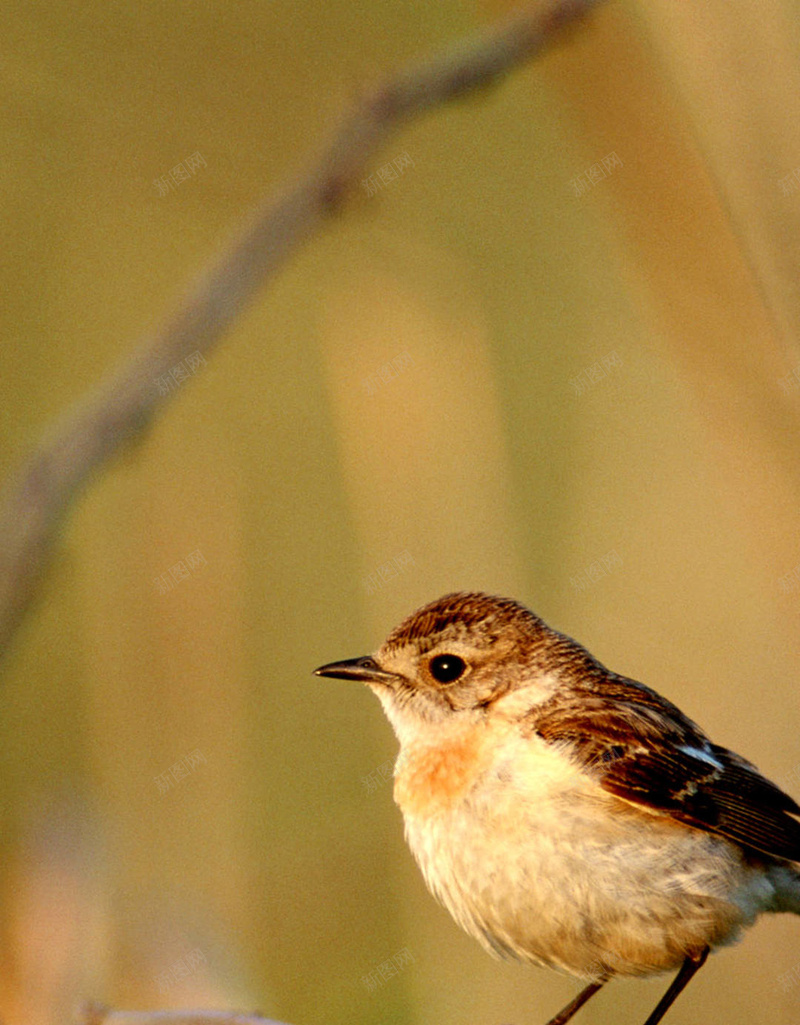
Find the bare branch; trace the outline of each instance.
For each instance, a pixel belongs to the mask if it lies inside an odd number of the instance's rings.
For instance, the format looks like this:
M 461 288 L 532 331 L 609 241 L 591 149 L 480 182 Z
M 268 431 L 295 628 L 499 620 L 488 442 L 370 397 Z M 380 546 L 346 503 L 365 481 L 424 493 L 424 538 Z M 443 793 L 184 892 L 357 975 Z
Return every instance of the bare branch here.
M 132 1011 L 122 1010 L 114 1010 L 95 1004 L 88 1004 L 81 1008 L 76 1016 L 76 1025 L 286 1025 L 276 1020 L 264 1018 L 257 1014 L 248 1014 L 229 1011 L 209 1010 Z
M 263 286 L 284 266 L 293 252 L 313 235 L 324 221 L 339 212 L 353 193 L 366 164 L 383 142 L 405 121 L 478 88 L 495 82 L 559 39 L 564 28 L 578 21 L 602 0 L 538 0 L 498 26 L 404 72 L 367 93 L 345 117 L 326 150 L 312 167 L 257 210 L 236 241 L 202 274 L 158 332 L 141 343 L 131 358 L 71 411 L 44 438 L 8 488 L 0 509 L 0 650 L 5 650 L 36 590 L 58 527 L 68 506 L 93 473 L 97 473 L 132 436 L 142 431 L 174 392 L 159 388 L 159 380 L 186 357 L 204 358 Z

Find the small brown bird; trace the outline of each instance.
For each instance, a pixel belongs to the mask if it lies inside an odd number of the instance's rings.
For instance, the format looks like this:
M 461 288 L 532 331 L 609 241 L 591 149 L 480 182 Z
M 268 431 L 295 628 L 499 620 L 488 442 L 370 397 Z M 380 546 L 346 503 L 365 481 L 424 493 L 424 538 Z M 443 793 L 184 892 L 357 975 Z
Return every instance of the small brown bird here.
M 713 743 L 678 708 L 646 686 L 608 670 L 575 641 L 555 631 L 517 601 L 477 593 L 452 593 L 420 609 L 394 630 L 374 655 L 328 664 L 316 670 L 318 675 L 365 682 L 378 696 L 400 742 L 393 794 L 403 813 L 407 840 L 432 893 L 491 954 L 570 972 L 589 983 L 548 1025 L 562 1025 L 613 976 L 643 976 L 677 969 L 677 976 L 644 1025 L 656 1025 L 714 947 L 733 943 L 761 912 L 800 912 L 800 806 L 742 757 Z

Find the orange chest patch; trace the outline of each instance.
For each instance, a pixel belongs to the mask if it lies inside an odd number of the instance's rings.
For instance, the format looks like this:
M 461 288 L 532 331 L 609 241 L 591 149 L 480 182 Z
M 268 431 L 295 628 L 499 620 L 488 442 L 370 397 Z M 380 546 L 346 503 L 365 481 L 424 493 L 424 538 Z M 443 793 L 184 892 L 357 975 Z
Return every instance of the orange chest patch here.
M 395 781 L 394 794 L 395 800 L 405 815 L 425 817 L 449 810 L 468 790 L 485 767 L 485 740 L 474 733 L 469 736 L 434 747 L 427 746 L 410 750 L 403 760 Z

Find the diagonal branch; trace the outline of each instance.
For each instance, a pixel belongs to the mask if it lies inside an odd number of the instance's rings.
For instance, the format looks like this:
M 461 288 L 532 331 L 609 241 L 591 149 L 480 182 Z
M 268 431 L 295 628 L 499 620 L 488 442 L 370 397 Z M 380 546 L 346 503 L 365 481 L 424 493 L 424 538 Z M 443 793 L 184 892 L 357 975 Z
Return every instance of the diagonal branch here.
M 49 431 L 10 484 L 0 506 L 0 651 L 4 650 L 36 591 L 66 508 L 92 474 L 98 473 L 129 438 L 142 431 L 173 394 L 159 387 L 159 379 L 189 355 L 201 359 L 209 353 L 239 315 L 304 242 L 311 238 L 325 221 L 339 213 L 355 189 L 366 164 L 384 142 L 405 121 L 478 88 L 495 82 L 561 38 L 562 30 L 580 20 L 602 0 L 540 0 L 525 7 L 502 24 L 404 71 L 365 94 L 343 118 L 328 147 L 311 167 L 258 209 L 233 243 L 200 276 L 157 333 L 143 341 L 131 357 Z

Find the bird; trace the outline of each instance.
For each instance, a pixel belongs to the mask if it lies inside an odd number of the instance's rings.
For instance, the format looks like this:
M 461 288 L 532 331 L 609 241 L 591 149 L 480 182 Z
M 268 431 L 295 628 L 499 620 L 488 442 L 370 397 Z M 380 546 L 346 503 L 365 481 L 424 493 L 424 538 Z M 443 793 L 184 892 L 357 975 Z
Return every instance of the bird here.
M 575 640 L 555 630 L 517 600 L 475 592 L 453 592 L 422 607 L 405 619 L 373 654 L 322 665 L 315 675 L 365 683 L 378 697 L 400 744 L 394 775 L 394 797 L 403 815 L 406 840 L 431 892 L 461 927 L 494 956 L 570 973 L 587 984 L 547 1025 L 565 1025 L 610 979 L 677 973 L 644 1025 L 656 1025 L 714 949 L 736 942 L 761 912 L 800 913 L 800 805 L 742 756 L 712 742 L 678 707 L 645 685 L 608 669 Z

